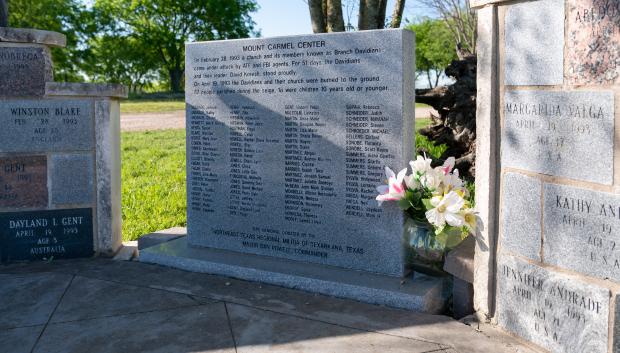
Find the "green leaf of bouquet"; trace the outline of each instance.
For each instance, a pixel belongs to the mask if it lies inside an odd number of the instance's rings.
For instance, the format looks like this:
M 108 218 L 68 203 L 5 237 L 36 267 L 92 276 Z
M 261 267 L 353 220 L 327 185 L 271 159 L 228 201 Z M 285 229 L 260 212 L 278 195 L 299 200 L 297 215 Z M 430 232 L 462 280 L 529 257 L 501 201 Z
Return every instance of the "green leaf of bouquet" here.
M 402 210 L 406 210 L 410 208 L 411 207 L 411 203 L 405 198 L 402 199 L 398 201 L 398 205 Z
M 424 206 L 425 206 L 427 210 L 433 209 L 435 207 L 432 204 L 430 199 L 422 199 L 422 202 Z

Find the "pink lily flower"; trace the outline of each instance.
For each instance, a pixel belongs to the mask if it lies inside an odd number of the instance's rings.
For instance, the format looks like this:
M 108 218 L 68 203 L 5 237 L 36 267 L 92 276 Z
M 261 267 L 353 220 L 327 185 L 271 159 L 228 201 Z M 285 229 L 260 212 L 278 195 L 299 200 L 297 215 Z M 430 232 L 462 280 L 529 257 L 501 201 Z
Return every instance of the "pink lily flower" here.
M 444 174 L 444 175 L 448 175 L 453 169 L 455 165 L 455 158 L 453 157 L 449 157 L 444 163 L 442 167 L 441 167 Z
M 403 199 L 405 195 L 406 188 L 404 184 L 404 179 L 406 175 L 407 170 L 406 168 L 400 171 L 397 176 L 390 168 L 386 167 L 385 168 L 386 175 L 388 179 L 388 185 L 381 185 L 377 187 L 377 191 L 381 194 L 376 197 L 376 199 L 380 205 L 385 201 L 397 201 Z

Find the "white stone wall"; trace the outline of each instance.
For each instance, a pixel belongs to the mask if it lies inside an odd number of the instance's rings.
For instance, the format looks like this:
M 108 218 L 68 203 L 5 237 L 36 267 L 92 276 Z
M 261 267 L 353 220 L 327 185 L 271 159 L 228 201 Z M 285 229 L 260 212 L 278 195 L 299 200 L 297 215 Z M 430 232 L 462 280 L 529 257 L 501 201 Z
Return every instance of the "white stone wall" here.
M 553 352 L 620 352 L 620 334 L 616 320 L 618 309 L 616 303 L 620 289 L 620 232 L 620 153 L 616 146 L 620 121 L 618 106 L 620 87 L 620 3 L 616 1 L 584 0 L 472 1 L 478 13 L 478 109 L 477 123 L 478 153 L 476 182 L 477 207 L 486 226 L 476 248 L 475 263 L 475 307 L 480 317 L 486 317 L 507 330 Z

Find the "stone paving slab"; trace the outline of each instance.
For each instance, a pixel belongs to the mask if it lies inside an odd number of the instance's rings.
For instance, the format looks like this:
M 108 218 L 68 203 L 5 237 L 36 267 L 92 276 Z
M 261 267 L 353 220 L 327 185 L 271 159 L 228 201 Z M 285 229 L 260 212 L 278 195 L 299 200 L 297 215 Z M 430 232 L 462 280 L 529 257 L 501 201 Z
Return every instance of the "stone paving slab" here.
M 51 284 L 50 295 L 55 293 L 42 313 L 21 310 L 21 317 L 13 314 L 13 305 L 0 300 L 0 324 L 3 317 L 10 317 L 15 326 L 50 321 L 37 346 L 55 344 L 67 348 L 60 351 L 79 352 L 80 342 L 101 342 L 105 345 L 117 340 L 117 347 L 132 346 L 135 342 L 150 339 L 150 330 L 162 333 L 161 340 L 172 339 L 177 343 L 181 342 L 158 328 L 163 319 L 158 313 L 178 312 L 184 313 L 175 323 L 175 327 L 192 329 L 194 319 L 191 314 L 194 310 L 198 316 L 203 307 L 211 307 L 214 301 L 220 301 L 231 307 L 241 306 L 252 309 L 252 315 L 275 317 L 318 327 L 339 327 L 332 332 L 356 332 L 355 338 L 368 334 L 395 337 L 413 342 L 412 348 L 418 340 L 446 348 L 437 352 L 462 353 L 472 352 L 515 353 L 531 353 L 538 352 L 517 339 L 487 325 L 473 328 L 445 316 L 423 314 L 319 295 L 306 292 L 205 274 L 194 273 L 135 262 L 114 261 L 106 259 L 84 259 L 0 266 L 0 293 L 26 293 L 26 288 L 15 283 L 30 284 L 35 288 Z M 340 347 L 340 340 L 347 341 L 351 352 L 364 352 L 368 341 L 351 339 L 347 335 L 335 333 L 328 337 L 321 337 L 318 342 L 288 342 L 286 347 L 292 352 L 312 351 L 310 347 Z M 194 300 L 196 306 L 166 309 L 166 304 L 156 298 L 146 296 L 170 296 L 176 300 L 175 305 L 185 305 L 185 297 Z M 249 328 L 261 329 L 242 320 L 237 320 L 234 329 L 242 332 Z M 63 283 L 65 287 L 74 275 L 73 282 L 65 294 L 54 315 L 49 318 L 64 291 Z M 69 320 L 70 316 L 62 317 L 68 309 L 73 310 L 79 321 L 56 323 L 61 320 Z M 0 329 L 0 348 L 14 336 Z M 219 328 L 221 337 L 231 334 L 227 324 L 221 324 Z M 204 347 L 196 345 L 184 351 L 200 352 Z M 78 319 L 93 315 L 100 316 L 117 315 L 89 320 Z M 51 337 L 67 331 L 66 341 Z M 151 311 L 128 315 L 128 311 L 142 311 L 149 306 Z M 79 341 L 72 341 L 68 333 L 79 335 Z M 122 314 L 114 308 L 114 303 L 126 311 Z M 377 342 L 389 342 L 388 338 L 380 337 Z M 202 339 L 208 343 L 209 335 L 202 335 Z M 280 335 L 287 335 L 286 325 Z M 80 308 L 83 304 L 94 308 Z M 140 337 L 145 331 L 148 337 Z M 19 335 L 27 338 L 26 332 Z
M 212 352 L 231 353 L 235 352 L 234 343 L 229 332 L 226 311 L 223 303 L 202 306 L 124 315 L 119 316 L 48 325 L 33 352 L 38 353 L 64 352 L 71 353 L 105 353 L 128 352 L 134 353 L 147 352 L 165 353 L 176 352 Z
M 237 347 L 237 353 L 254 353 L 271 352 L 275 353 L 300 352 L 348 352 L 353 347 L 357 347 L 355 353 L 386 352 L 418 353 L 429 352 L 436 352 L 449 347 L 443 346 L 433 343 L 351 329 L 345 327 L 257 309 L 245 306 L 231 304 L 227 306 Z
M 19 327 L 41 325 L 46 323 L 53 312 L 66 289 L 72 279 L 72 275 L 48 273 L 50 274 L 17 275 L 13 276 L 0 274 L 0 329 L 15 328 Z
M 31 353 L 31 352 L 39 337 L 44 326 L 40 325 L 41 326 L 34 326 L 17 328 L 5 330 L 0 330 L 0 352 L 13 353 Z
M 59 322 L 72 321 L 151 311 L 156 311 L 182 307 L 196 306 L 202 304 L 187 295 L 135 286 L 118 284 L 113 282 L 99 280 L 76 276 L 55 312 L 50 322 L 55 323 Z

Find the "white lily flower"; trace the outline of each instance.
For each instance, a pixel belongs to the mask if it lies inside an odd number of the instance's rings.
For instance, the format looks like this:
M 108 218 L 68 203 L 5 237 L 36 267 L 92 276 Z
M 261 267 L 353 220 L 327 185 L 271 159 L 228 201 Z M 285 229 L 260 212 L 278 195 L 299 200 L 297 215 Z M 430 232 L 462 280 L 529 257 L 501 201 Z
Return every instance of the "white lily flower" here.
M 431 167 L 432 160 L 428 158 L 418 155 L 415 161 L 411 161 L 410 163 L 411 169 L 412 169 L 414 173 L 418 173 L 421 175 L 425 174 L 433 169 Z
M 465 203 L 465 200 L 455 192 L 453 190 L 443 197 L 439 196 L 433 197 L 430 202 L 434 208 L 425 213 L 427 220 L 433 225 L 439 227 L 443 227 L 446 223 L 455 227 L 462 227 L 465 221 L 464 218 L 460 213 L 461 209 Z
M 443 181 L 443 188 L 444 192 L 448 192 L 453 190 L 457 190 L 462 188 L 464 184 L 462 180 L 460 178 L 458 169 L 453 169 L 455 170 L 451 173 L 445 175 Z
M 408 189 L 414 190 L 418 188 L 419 188 L 420 185 L 418 181 L 416 179 L 414 174 L 405 176 L 404 181 Z
M 437 191 L 441 191 L 441 186 L 444 180 L 444 175 L 442 170 L 439 167 L 435 169 L 431 169 L 419 178 L 421 183 L 426 189 Z
M 475 213 L 473 209 L 466 209 L 461 212 L 461 216 L 462 214 L 464 221 L 464 225 L 471 231 L 469 232 L 475 233 L 478 225 L 481 220 L 479 216 Z
M 405 197 L 405 190 L 404 181 L 406 174 L 407 170 L 406 168 L 402 170 L 396 175 L 389 167 L 385 167 L 385 172 L 388 179 L 388 185 L 381 185 L 377 187 L 377 191 L 381 194 L 376 197 L 376 199 L 380 205 L 385 201 L 396 201 L 400 200 Z

